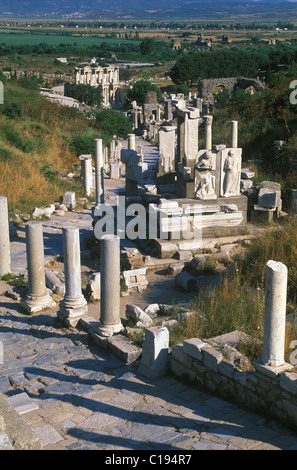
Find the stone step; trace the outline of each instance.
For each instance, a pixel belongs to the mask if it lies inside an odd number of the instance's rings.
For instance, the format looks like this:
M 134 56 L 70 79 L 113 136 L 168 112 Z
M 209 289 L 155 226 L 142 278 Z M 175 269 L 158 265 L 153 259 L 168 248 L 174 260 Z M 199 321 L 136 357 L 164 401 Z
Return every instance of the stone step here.
M 0 430 L 2 427 L 2 434 L 0 431 L 0 446 L 2 444 L 8 448 L 11 446 L 14 450 L 42 450 L 42 443 L 39 437 L 28 425 L 9 401 L 7 397 L 0 393 Z

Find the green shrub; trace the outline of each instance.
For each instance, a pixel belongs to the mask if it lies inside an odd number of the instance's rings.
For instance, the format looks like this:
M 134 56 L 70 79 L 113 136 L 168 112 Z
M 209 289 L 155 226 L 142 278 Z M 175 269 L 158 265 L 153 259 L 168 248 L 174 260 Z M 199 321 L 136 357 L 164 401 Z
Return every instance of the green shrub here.
M 14 119 L 23 115 L 23 107 L 22 103 L 17 101 L 7 102 L 4 99 L 4 103 L 0 108 L 1 113 L 11 119 Z
M 77 134 L 72 136 L 71 140 L 70 145 L 71 150 L 78 156 L 82 154 L 93 154 L 94 152 L 94 147 L 95 145 L 93 136 L 89 134 Z
M 102 109 L 96 113 L 96 119 L 95 123 L 96 127 L 100 129 L 104 133 L 109 136 L 117 135 L 118 137 L 127 138 L 127 135 L 132 132 L 132 126 L 127 117 L 121 113 L 113 109 Z
M 43 174 L 46 179 L 50 181 L 54 181 L 56 179 L 56 175 L 54 171 L 52 169 L 52 164 L 45 164 L 41 167 L 40 171 L 42 175 Z

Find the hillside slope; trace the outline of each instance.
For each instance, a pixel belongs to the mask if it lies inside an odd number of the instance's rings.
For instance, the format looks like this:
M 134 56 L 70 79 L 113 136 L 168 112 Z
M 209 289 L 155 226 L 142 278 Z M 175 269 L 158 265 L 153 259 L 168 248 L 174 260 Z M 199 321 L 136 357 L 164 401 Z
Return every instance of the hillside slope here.
M 61 176 L 72 171 L 80 163 L 78 158 L 81 148 L 84 149 L 84 145 L 92 145 L 98 134 L 87 119 L 70 108 L 63 108 L 47 100 L 40 95 L 38 91 L 26 88 L 29 83 L 5 82 L 4 104 L 0 106 L 0 159 L 1 165 L 0 188 L 0 194 L 8 198 L 10 212 L 17 210 L 30 215 L 36 206 L 40 207 L 44 205 L 59 201 L 67 190 L 74 190 L 79 195 L 83 195 L 80 178 L 66 179 Z M 88 153 L 88 149 L 83 153 Z

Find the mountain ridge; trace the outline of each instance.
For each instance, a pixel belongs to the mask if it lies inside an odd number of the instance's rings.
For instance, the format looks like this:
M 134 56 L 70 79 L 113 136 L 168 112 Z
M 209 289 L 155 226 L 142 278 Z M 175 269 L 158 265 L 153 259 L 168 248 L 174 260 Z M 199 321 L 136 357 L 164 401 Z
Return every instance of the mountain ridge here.
M 0 17 L 42 17 L 71 18 L 98 19 L 102 18 L 119 19 L 123 18 L 140 19 L 151 18 L 155 20 L 159 19 L 181 19 L 187 17 L 194 19 L 232 19 L 236 17 L 247 17 L 253 15 L 258 15 L 263 19 L 283 17 L 292 14 L 297 16 L 297 2 L 293 1 L 269 0 L 227 0 L 223 2 L 218 0 L 142 0 L 142 3 L 137 0 L 92 0 L 83 2 L 82 0 L 45 0 L 41 2 L 37 0 L 11 0 L 7 6 L 7 0 L 0 0 Z

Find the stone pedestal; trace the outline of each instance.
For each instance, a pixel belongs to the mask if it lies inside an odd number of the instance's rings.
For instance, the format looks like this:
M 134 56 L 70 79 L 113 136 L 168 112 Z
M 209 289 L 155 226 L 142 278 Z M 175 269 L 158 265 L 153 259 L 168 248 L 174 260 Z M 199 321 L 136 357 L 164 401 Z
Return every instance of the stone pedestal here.
M 7 197 L 0 197 L 0 277 L 10 272 L 10 246 L 9 227 L 8 208 L 7 201 Z
M 99 327 L 99 333 L 103 336 L 112 336 L 113 334 L 121 331 L 123 327 L 120 318 L 120 238 L 115 235 L 104 235 L 100 240 L 100 250 L 101 296 L 100 322 Z
M 81 317 L 88 314 L 88 309 L 87 302 L 82 293 L 81 280 L 80 242 L 79 237 L 79 229 L 71 227 L 63 227 L 63 245 L 64 263 L 65 285 L 65 294 L 64 298 L 61 302 L 58 314 L 58 317 L 68 325 L 76 326 Z
M 26 242 L 27 258 L 28 280 L 28 294 L 21 302 L 22 307 L 30 313 L 34 313 L 44 309 L 53 307 L 57 304 L 52 299 L 46 288 L 45 276 L 44 255 L 43 234 L 41 222 L 31 221 L 26 224 Z
M 178 119 L 177 148 L 177 161 L 182 163 L 186 166 L 188 166 L 188 162 L 195 162 L 197 157 L 198 149 L 198 139 L 199 115 L 199 110 L 191 107 L 186 109 L 177 109 Z
M 159 151 L 158 168 L 156 178 L 156 184 L 159 192 L 170 192 L 172 187 L 174 191 L 175 180 L 176 176 L 175 163 L 175 131 L 176 127 L 172 126 L 163 126 L 159 132 Z
M 150 327 L 145 330 L 145 339 L 143 345 L 142 358 L 140 366 L 138 369 L 139 373 L 151 379 L 157 379 L 166 373 L 168 366 L 168 362 L 169 358 L 168 354 L 169 350 L 169 333 L 167 327 Z
M 280 366 L 284 364 L 285 335 L 286 315 L 287 283 L 287 267 L 280 262 L 269 260 L 266 266 L 265 308 L 264 325 L 263 350 L 262 357 L 262 363 L 269 366 L 276 367 Z
M 69 210 L 73 210 L 76 206 L 76 201 L 75 192 L 66 192 L 63 197 L 63 203 L 66 207 Z

